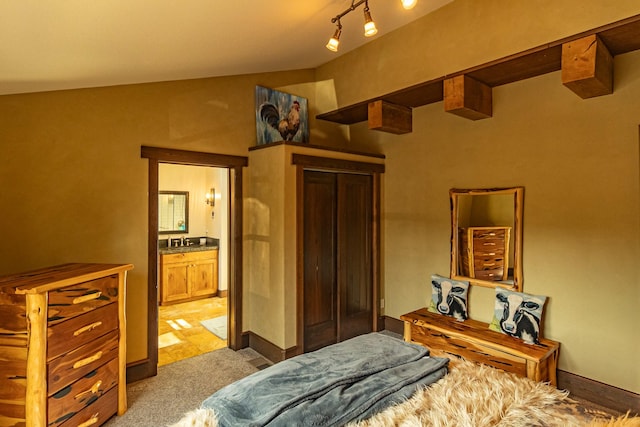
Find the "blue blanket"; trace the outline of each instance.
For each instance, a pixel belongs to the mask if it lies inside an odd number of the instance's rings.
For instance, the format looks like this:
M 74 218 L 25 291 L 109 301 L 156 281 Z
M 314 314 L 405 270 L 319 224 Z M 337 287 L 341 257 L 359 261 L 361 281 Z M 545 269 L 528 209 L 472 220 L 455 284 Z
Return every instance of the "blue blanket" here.
M 407 399 L 418 389 L 439 380 L 446 374 L 448 359 L 429 357 L 427 349 L 380 333 L 371 333 L 286 360 L 242 379 L 218 391 L 204 401 L 201 407 L 216 410 L 219 426 L 334 426 L 365 419 L 389 406 Z

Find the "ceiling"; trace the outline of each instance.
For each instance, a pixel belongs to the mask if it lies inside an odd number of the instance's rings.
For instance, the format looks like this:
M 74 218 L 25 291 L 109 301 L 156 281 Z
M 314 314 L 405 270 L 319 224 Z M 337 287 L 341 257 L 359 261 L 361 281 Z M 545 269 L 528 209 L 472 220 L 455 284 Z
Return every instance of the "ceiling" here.
M 454 0 L 419 0 L 415 9 L 403 10 L 400 0 L 369 0 L 370 10 L 380 32 L 372 38 L 363 37 L 363 5 L 341 19 L 343 29 L 339 53 L 332 53 L 324 47 L 336 27 L 330 19 L 352 6 L 352 0 L 230 0 L 1 0 L 0 5 L 0 95 L 232 75 L 314 68 L 423 16 Z

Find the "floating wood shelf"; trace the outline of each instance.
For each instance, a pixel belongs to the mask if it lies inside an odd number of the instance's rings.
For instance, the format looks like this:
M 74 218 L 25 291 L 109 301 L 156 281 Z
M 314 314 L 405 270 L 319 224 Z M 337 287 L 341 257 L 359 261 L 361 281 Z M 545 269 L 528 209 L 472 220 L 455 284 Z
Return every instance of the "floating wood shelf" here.
M 515 54 L 468 69 L 447 75 L 325 113 L 317 115 L 317 119 L 343 124 L 353 124 L 368 120 L 368 105 L 373 102 L 380 101 L 412 108 L 426 105 L 443 100 L 443 84 L 444 80 L 461 75 L 466 75 L 490 87 L 494 87 L 561 70 L 562 52 L 563 44 L 595 34 L 606 45 L 612 57 L 640 49 L 640 14 L 623 20 Z

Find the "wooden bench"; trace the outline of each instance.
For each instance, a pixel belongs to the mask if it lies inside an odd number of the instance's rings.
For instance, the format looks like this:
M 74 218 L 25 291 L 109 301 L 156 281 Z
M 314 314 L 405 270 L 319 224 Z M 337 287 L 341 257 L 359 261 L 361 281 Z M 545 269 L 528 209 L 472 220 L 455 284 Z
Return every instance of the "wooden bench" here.
M 432 356 L 447 356 L 451 355 L 492 366 L 537 381 L 548 382 L 553 385 L 557 385 L 556 372 L 560 343 L 546 339 L 541 339 L 539 345 L 529 345 L 516 338 L 488 329 L 489 324 L 471 319 L 460 322 L 451 317 L 429 312 L 426 307 L 404 315 L 399 318 L 404 321 L 404 340 L 422 345 L 430 349 Z

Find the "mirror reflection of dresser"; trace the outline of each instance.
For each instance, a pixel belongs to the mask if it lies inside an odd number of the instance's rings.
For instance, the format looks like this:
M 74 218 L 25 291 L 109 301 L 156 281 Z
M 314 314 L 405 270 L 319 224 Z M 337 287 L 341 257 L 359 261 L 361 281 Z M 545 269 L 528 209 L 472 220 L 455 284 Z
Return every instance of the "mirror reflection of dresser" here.
M 451 253 L 451 279 L 468 280 L 471 284 L 487 287 L 501 287 L 521 291 L 523 286 L 522 261 L 522 227 L 524 187 L 514 187 L 512 188 L 484 189 L 450 189 L 452 230 Z
M 481 227 L 468 227 L 459 229 L 460 245 L 460 254 L 461 270 L 463 275 L 478 279 L 490 281 L 507 281 L 509 278 L 509 247 L 511 228 L 510 226 L 497 227 L 495 226 L 485 226 Z

